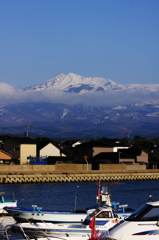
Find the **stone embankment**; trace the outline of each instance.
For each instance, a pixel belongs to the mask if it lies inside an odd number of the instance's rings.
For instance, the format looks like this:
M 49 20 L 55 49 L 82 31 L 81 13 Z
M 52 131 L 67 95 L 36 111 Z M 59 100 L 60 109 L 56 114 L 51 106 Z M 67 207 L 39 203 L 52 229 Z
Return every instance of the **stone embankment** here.
M 42 174 L 22 175 L 17 175 L 19 174 L 13 175 L 0 175 L 0 183 L 5 184 L 12 183 L 10 184 L 19 183 L 38 183 L 57 182 L 87 182 L 96 181 L 100 179 L 102 181 L 118 181 L 137 180 L 159 180 L 159 173 L 111 173 L 109 174 Z

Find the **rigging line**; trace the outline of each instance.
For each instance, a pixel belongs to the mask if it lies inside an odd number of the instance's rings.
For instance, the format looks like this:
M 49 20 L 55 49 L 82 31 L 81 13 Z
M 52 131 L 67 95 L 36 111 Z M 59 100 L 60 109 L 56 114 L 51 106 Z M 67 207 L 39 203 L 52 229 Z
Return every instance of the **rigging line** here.
M 31 126 L 31 128 L 37 129 L 45 131 L 53 132 L 58 133 L 66 133 L 62 131 L 57 131 L 53 130 L 40 128 Z

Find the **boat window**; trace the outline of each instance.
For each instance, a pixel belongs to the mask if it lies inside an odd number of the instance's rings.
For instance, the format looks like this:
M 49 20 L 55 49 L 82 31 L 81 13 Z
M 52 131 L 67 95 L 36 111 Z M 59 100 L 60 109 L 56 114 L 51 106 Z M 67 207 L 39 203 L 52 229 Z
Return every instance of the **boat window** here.
M 99 212 L 101 211 L 98 209 L 96 209 L 96 210 L 89 214 L 88 216 L 91 217 L 96 216 L 98 213 Z
M 112 218 L 112 213 L 109 211 L 105 211 L 101 212 L 97 215 L 96 214 L 96 218 Z
M 127 218 L 126 217 L 126 221 L 138 221 L 141 217 L 142 216 L 146 213 L 148 212 L 151 207 L 151 206 L 146 204 L 142 206 L 134 212 Z
M 148 204 L 146 204 L 144 205 L 137 210 L 126 219 L 126 221 L 157 221 L 159 218 L 159 208 L 157 205 L 156 207 Z
M 140 221 L 155 221 L 159 220 L 159 207 L 152 207 L 154 208 L 150 209 L 150 211 L 145 214 L 145 215 L 140 218 Z

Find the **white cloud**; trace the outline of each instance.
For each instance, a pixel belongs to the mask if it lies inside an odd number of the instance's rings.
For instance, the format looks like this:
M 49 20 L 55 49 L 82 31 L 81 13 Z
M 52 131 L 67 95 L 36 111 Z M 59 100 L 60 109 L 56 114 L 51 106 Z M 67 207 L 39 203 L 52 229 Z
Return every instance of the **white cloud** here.
M 48 102 L 67 103 L 71 105 L 82 104 L 86 106 L 108 106 L 112 107 L 113 106 L 126 105 L 138 103 L 146 101 L 159 101 L 159 96 L 158 92 L 152 92 L 147 90 L 135 91 L 126 91 L 126 90 L 115 92 L 116 91 L 112 91 L 105 93 L 101 92 L 93 93 L 78 94 L 74 93 L 67 93 L 60 91 L 53 91 L 49 90 L 39 91 L 24 91 L 21 89 L 17 89 L 3 82 L 0 82 L 0 102 L 2 103 L 13 102 Z

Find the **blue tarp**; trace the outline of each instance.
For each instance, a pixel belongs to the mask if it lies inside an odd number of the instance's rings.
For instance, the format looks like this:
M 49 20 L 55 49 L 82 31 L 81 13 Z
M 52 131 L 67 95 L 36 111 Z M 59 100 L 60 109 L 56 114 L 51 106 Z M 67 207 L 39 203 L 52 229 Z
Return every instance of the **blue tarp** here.
M 43 165 L 48 164 L 47 160 L 45 161 L 30 161 L 30 164 L 33 165 Z
M 46 156 L 44 157 L 30 157 L 30 164 L 33 165 L 43 165 L 48 164 L 48 160 Z

